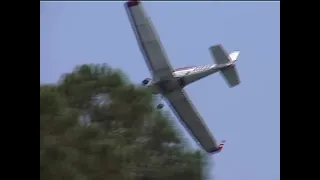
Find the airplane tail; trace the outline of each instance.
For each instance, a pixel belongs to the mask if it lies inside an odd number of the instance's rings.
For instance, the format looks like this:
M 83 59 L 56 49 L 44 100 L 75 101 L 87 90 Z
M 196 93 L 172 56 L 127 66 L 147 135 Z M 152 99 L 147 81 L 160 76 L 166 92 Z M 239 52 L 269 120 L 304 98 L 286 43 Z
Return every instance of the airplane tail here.
M 232 65 L 227 66 L 226 68 L 222 68 L 220 72 L 226 81 L 229 86 L 229 87 L 233 87 L 241 83 L 240 82 L 240 81 L 238 73 L 234 63 L 237 59 L 240 53 L 240 51 L 235 51 L 229 54 L 228 55 L 224 49 L 223 49 L 222 45 L 214 45 L 209 48 L 211 54 L 215 60 L 217 65 L 226 65 L 230 63 Z

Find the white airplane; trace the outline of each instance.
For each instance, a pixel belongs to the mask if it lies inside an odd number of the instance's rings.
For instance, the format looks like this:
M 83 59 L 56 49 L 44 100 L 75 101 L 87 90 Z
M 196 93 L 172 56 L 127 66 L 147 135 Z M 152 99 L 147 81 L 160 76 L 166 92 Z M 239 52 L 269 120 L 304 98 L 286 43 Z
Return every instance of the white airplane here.
M 152 78 L 147 78 L 141 82 L 146 87 L 151 88 L 154 94 L 159 94 L 164 97 L 165 97 L 172 110 L 193 136 L 208 153 L 217 153 L 222 150 L 225 141 L 223 141 L 218 145 L 215 139 L 206 126 L 201 117 L 194 107 L 186 93 L 183 89 L 185 86 L 212 74 L 216 72 L 220 72 L 230 87 L 234 87 L 240 83 L 239 77 L 236 69 L 235 64 L 240 52 L 236 51 L 229 54 L 225 52 L 221 45 L 215 45 L 209 48 L 212 55 L 216 62 L 217 63 L 208 65 L 191 67 L 180 68 L 174 70 L 170 64 L 166 53 L 159 39 L 155 29 L 150 19 L 144 9 L 141 2 L 137 0 L 131 0 L 125 3 L 125 7 L 139 46 L 149 70 L 152 74 Z M 159 104 L 156 108 L 161 109 L 164 104 Z

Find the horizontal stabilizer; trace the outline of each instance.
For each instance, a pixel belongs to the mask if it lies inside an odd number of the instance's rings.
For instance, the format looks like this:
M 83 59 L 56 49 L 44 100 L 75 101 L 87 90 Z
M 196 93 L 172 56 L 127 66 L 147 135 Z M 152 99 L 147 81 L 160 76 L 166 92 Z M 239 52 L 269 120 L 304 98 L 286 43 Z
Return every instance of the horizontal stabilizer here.
M 241 83 L 240 82 L 240 81 L 238 73 L 236 68 L 233 64 L 232 66 L 230 66 L 226 68 L 221 70 L 221 72 L 223 76 L 227 82 L 229 86 L 229 87 L 233 87 Z
M 209 48 L 211 54 L 218 65 L 226 65 L 227 67 L 221 69 L 222 76 L 223 76 L 229 86 L 229 87 L 233 87 L 241 83 L 239 77 L 234 61 L 236 61 L 240 53 L 240 51 L 235 51 L 229 54 L 226 52 L 222 46 L 223 45 L 214 45 Z

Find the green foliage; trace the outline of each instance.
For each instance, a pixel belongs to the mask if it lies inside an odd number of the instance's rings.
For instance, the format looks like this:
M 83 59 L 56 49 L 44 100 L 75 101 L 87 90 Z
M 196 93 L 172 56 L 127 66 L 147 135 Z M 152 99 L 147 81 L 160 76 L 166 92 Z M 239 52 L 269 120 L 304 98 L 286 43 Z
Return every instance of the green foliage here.
M 75 68 L 73 72 L 64 75 L 57 85 L 40 85 L 40 180 L 58 180 L 62 179 L 73 180 L 169 180 L 194 180 L 205 179 L 204 173 L 206 165 L 205 156 L 201 152 L 189 150 L 180 133 L 172 125 L 171 121 L 160 112 L 153 108 L 152 94 L 145 88 L 133 86 L 121 71 L 113 69 L 105 65 L 83 65 Z

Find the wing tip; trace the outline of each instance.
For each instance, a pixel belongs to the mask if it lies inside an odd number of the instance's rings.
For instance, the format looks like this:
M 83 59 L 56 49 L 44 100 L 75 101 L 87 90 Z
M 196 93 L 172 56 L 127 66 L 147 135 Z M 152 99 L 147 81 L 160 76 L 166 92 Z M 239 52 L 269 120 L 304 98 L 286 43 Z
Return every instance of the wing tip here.
M 207 152 L 211 154 L 215 154 L 220 152 L 222 149 L 226 141 L 227 140 L 222 140 L 218 147 L 208 149 Z
M 206 150 L 208 153 L 212 153 L 216 152 L 216 148 L 213 148 Z
M 221 150 L 222 149 L 211 148 L 213 149 L 209 149 L 207 152 L 207 153 L 212 154 L 216 154 L 220 152 Z
M 221 47 L 222 48 L 223 47 L 222 44 L 217 44 L 210 46 L 210 49 L 215 49 Z
M 135 6 L 136 6 L 141 2 L 138 0 L 130 0 L 126 2 L 127 7 L 130 7 L 128 8 Z

